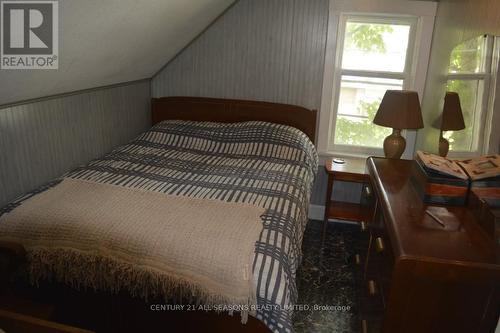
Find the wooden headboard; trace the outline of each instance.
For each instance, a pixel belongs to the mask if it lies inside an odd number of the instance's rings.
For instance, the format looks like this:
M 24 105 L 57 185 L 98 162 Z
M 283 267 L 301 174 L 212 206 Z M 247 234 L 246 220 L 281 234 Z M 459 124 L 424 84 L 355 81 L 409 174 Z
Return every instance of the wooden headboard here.
M 292 105 L 255 101 L 223 99 L 195 97 L 163 97 L 161 98 L 152 98 L 152 119 L 153 125 L 164 120 L 188 120 L 222 122 L 240 122 L 257 120 L 287 125 L 297 128 L 303 132 L 314 142 L 316 134 L 316 121 L 317 111 L 308 109 L 301 107 Z

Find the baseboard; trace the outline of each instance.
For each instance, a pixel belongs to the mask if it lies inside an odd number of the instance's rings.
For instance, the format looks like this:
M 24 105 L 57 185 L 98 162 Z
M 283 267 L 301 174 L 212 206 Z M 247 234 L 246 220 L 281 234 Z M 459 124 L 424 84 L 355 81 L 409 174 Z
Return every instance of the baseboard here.
M 310 220 L 317 220 L 322 221 L 324 218 L 325 206 L 311 204 L 310 203 L 308 216 Z M 330 219 L 329 222 L 341 223 L 350 224 L 358 224 L 357 222 L 347 221 L 344 220 Z
M 324 216 L 325 206 L 310 204 L 309 209 L 308 217 L 312 220 L 323 220 L 324 218 Z

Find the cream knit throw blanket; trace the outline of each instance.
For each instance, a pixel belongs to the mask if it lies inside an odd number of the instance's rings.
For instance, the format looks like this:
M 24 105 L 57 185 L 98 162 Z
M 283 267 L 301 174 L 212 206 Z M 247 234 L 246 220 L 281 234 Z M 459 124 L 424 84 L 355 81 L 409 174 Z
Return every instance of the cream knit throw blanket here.
M 146 298 L 151 295 L 168 297 L 180 292 L 189 297 L 193 296 L 203 304 L 249 307 L 257 303 L 252 268 L 255 244 L 262 229 L 262 221 L 260 217 L 264 212 L 264 208 L 243 204 L 176 196 L 67 178 L 58 185 L 26 201 L 20 206 L 0 219 L 0 238 L 21 243 L 28 250 L 30 275 L 34 282 L 41 278 L 54 278 L 77 287 L 86 287 L 116 291 L 125 288 L 133 294 Z M 242 311 L 242 321 L 246 321 L 248 311 Z

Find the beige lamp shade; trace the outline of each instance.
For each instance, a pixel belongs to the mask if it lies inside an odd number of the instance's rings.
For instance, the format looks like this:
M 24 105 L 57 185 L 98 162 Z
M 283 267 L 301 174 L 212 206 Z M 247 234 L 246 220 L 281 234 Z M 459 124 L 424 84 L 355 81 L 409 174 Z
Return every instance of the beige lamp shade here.
M 441 131 L 461 130 L 465 128 L 465 125 L 461 106 L 459 96 L 456 92 L 446 92 L 443 110 L 441 125 Z
M 424 127 L 419 100 L 417 92 L 411 91 L 387 90 L 380 105 L 373 122 L 378 125 L 395 129 L 418 129 Z

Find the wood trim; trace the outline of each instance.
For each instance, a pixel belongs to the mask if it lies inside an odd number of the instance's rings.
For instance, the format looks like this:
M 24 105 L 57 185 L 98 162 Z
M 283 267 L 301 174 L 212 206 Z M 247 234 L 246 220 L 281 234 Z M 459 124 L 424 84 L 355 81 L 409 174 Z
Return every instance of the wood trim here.
M 0 241 L 0 293 L 6 288 L 11 275 L 22 263 L 25 260 L 26 252 L 23 246 L 20 244 L 12 242 Z
M 91 331 L 70 326 L 33 317 L 18 313 L 0 309 L 0 327 L 6 331 L 14 333 L 18 332 L 29 333 L 94 333 Z
M 86 94 L 98 91 L 111 89 L 144 83 L 151 81 L 150 77 L 141 79 L 113 84 L 84 89 L 66 92 L 61 93 L 57 94 L 34 98 L 0 104 L 0 110 L 3 109 L 10 108 L 23 105 L 36 103 L 48 101 L 50 100 L 64 98 L 76 95 Z
M 316 123 L 317 111 L 304 108 L 299 106 L 258 101 L 239 100 L 196 97 L 161 97 L 163 98 L 152 98 L 152 123 L 155 124 L 164 120 L 193 120 L 202 121 L 225 122 L 263 121 L 291 126 L 303 131 L 313 142 L 316 142 Z
M 17 259 L 21 259 L 25 258 L 26 252 L 24 248 L 21 244 L 17 243 L 4 241 L 0 241 L 0 253 L 4 253 L 9 255 Z

